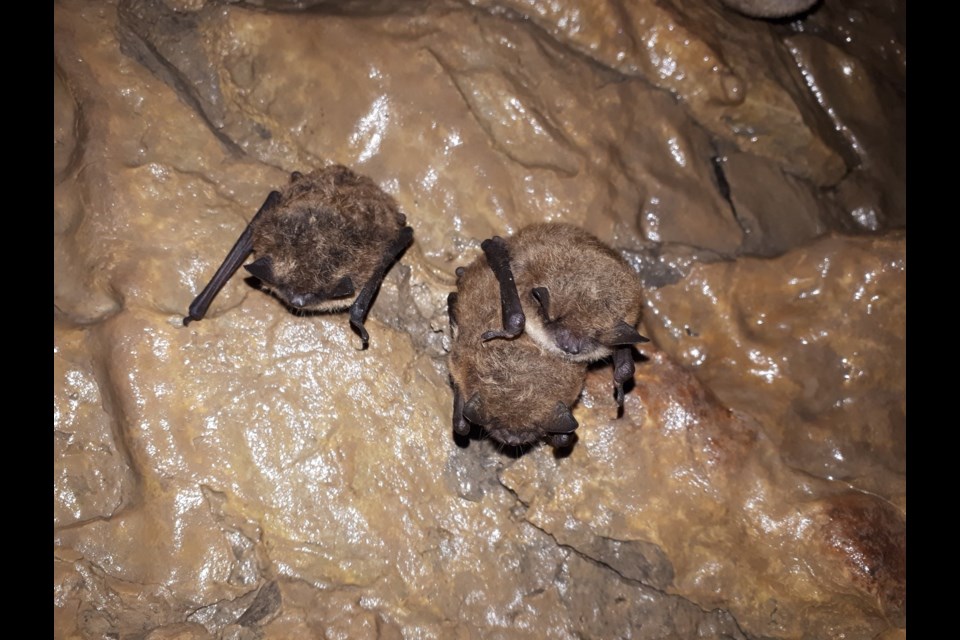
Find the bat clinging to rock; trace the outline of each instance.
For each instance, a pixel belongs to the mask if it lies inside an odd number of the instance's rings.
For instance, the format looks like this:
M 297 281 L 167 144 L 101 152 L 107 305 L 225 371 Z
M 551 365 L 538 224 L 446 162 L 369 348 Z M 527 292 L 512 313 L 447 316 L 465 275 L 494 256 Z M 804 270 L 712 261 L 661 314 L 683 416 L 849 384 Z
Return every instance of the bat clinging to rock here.
M 578 425 L 570 410 L 580 396 L 587 364 L 562 358 L 544 349 L 528 337 L 522 335 L 514 340 L 484 341 L 483 332 L 496 321 L 501 308 L 498 302 L 498 283 L 482 256 L 466 269 L 458 269 L 458 292 L 449 294 L 448 305 L 453 341 L 448 363 L 454 390 L 453 430 L 460 435 L 469 435 L 471 423 L 483 427 L 494 440 L 513 446 L 530 444 L 544 439 L 555 447 L 569 446 L 573 441 L 573 433 Z
M 270 193 L 211 280 L 190 306 L 183 325 L 203 318 L 215 296 L 252 252 L 257 258 L 244 267 L 268 289 L 292 309 L 327 311 L 350 309 L 350 323 L 359 332 L 365 348 L 369 340 L 364 322 L 371 303 L 389 267 L 412 242 L 413 232 L 394 200 L 370 179 L 340 165 L 332 165 L 307 174 L 293 172 L 289 185 Z
M 484 341 L 499 338 L 512 339 L 524 332 L 543 348 L 571 361 L 591 362 L 613 355 L 615 392 L 618 405 L 623 404 L 623 384 L 635 374 L 631 345 L 649 341 L 634 328 L 639 321 L 642 307 L 641 285 L 637 274 L 621 256 L 594 236 L 573 225 L 554 223 L 527 226 L 509 239 L 497 237 L 485 241 L 482 246 L 501 288 L 502 330 L 490 330 L 483 334 Z

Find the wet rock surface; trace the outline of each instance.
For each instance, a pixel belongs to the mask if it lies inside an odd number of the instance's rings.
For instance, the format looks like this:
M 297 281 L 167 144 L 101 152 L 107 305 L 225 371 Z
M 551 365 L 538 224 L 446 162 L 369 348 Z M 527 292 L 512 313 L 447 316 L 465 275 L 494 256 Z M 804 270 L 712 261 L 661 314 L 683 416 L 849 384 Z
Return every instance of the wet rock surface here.
M 822 3 L 793 23 L 752 20 L 713 2 L 560 3 L 490 2 L 423 4 L 153 1 L 77 2 L 55 3 L 54 150 L 54 634 L 58 638 L 234 639 L 331 637 L 426 638 L 868 638 L 905 636 L 905 43 L 903 3 Z M 643 345 L 622 419 L 617 419 L 606 366 L 592 370 L 577 407 L 579 442 L 564 456 L 542 447 L 516 457 L 484 440 L 456 443 L 450 431 L 446 306 L 455 268 L 475 259 L 482 239 L 546 219 L 579 224 L 624 252 L 647 286 Z M 183 328 L 180 318 L 270 190 L 302 171 L 334 161 L 370 176 L 396 199 L 415 230 L 415 243 L 389 273 L 369 317 L 370 349 L 362 350 L 345 314 L 297 316 L 235 276 L 202 320 Z
M 749 412 L 761 421 L 788 465 L 816 476 L 848 482 L 862 491 L 876 493 L 905 508 L 905 448 L 906 436 L 905 361 L 906 271 L 905 236 L 895 233 L 879 238 L 825 238 L 773 261 L 744 258 L 736 261 L 696 266 L 682 284 L 648 291 L 647 325 L 658 345 L 691 370 L 713 390 L 725 405 Z
M 884 628 L 888 619 L 905 620 L 905 526 L 902 510 L 881 498 L 853 491 L 846 484 L 819 481 L 783 465 L 779 451 L 752 417 L 719 404 L 694 376 L 677 365 L 664 353 L 656 350 L 638 371 L 634 402 L 628 402 L 625 420 L 613 420 L 608 412 L 585 411 L 576 417 L 581 421 L 580 441 L 569 457 L 559 461 L 527 456 L 502 473 L 501 479 L 526 506 L 524 517 L 562 543 L 586 554 L 602 552 L 593 558 L 624 574 L 652 567 L 669 580 L 665 591 L 681 594 L 706 608 L 721 607 L 729 611 L 744 630 L 762 637 L 802 637 L 814 630 L 827 637 L 859 636 Z M 599 541 L 637 541 L 643 544 L 627 555 L 604 554 Z M 595 378 L 585 391 L 585 406 L 598 397 L 606 404 L 603 383 Z

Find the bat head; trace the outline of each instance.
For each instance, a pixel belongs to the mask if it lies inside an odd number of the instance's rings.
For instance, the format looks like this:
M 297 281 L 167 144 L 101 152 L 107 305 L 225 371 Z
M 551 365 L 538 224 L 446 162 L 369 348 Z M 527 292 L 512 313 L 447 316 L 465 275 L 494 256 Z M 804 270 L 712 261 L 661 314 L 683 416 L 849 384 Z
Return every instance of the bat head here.
M 329 276 L 318 282 L 314 274 L 305 273 L 297 267 L 297 263 L 289 260 L 275 262 L 271 255 L 266 255 L 245 266 L 246 270 L 258 279 L 266 289 L 270 291 L 292 308 L 300 310 L 329 310 L 343 308 L 350 305 L 356 291 L 352 278 L 348 275 L 336 276 Z
M 569 407 L 561 401 L 557 401 L 552 407 L 548 405 L 529 407 L 535 410 L 535 415 L 531 415 L 522 423 L 505 424 L 495 405 L 491 407 L 489 401 L 485 402 L 480 393 L 476 392 L 464 405 L 463 414 L 468 421 L 483 427 L 494 440 L 515 447 L 525 446 L 543 440 L 555 447 L 566 447 L 573 443 L 573 433 L 579 426 Z
M 266 288 L 294 309 L 334 311 L 349 307 L 355 298 L 358 290 L 371 276 L 397 234 L 395 229 L 389 227 L 382 229 L 372 224 L 358 224 L 357 219 L 344 213 L 356 214 L 347 206 L 336 207 L 315 195 L 319 188 L 301 192 L 305 178 L 291 185 L 292 191 L 282 205 L 252 224 L 254 231 L 253 251 L 257 259 L 244 267 L 262 282 Z
M 570 410 L 577 400 L 583 384 L 585 365 L 560 358 L 542 349 L 530 340 L 522 336 L 515 340 L 496 340 L 452 353 L 451 369 L 456 385 L 464 393 L 463 417 L 469 422 L 484 428 L 493 440 L 512 446 L 523 446 L 543 440 L 557 447 L 570 446 L 578 424 Z

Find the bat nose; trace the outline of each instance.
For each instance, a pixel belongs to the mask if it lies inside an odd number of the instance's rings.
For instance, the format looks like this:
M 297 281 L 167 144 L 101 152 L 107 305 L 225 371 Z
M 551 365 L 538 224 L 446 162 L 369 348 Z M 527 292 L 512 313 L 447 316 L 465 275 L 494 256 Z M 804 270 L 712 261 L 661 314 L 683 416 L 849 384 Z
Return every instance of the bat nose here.
M 537 439 L 537 434 L 530 432 L 499 431 L 493 436 L 498 440 L 510 446 L 519 447 L 531 443 Z
M 558 340 L 560 348 L 569 354 L 576 355 L 580 353 L 580 342 L 571 336 L 565 335 Z
M 559 328 L 555 333 L 555 341 L 558 347 L 563 351 L 572 355 L 576 355 L 580 353 L 581 349 L 581 341 L 571 332 L 565 328 Z
M 291 296 L 289 301 L 291 305 L 297 308 L 303 308 L 306 304 L 306 296 L 298 294 Z

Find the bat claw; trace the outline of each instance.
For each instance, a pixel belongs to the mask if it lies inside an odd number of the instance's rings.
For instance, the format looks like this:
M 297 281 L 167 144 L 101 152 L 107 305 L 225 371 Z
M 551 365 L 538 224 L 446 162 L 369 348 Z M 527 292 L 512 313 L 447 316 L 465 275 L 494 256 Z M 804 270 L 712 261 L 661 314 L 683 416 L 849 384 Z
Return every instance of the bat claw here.
M 624 384 L 633 378 L 635 371 L 635 366 L 633 360 L 632 348 L 628 346 L 623 346 L 615 349 L 614 354 L 614 372 L 613 376 L 614 384 L 614 397 L 618 406 L 618 417 L 622 416 L 624 404 Z
M 499 338 L 508 339 L 515 339 L 519 334 L 519 332 L 501 331 L 490 330 L 481 335 L 481 341 L 486 342 L 490 340 Z
M 358 332 L 362 340 L 362 345 L 361 350 L 366 350 L 369 346 L 369 335 L 362 323 L 358 322 L 351 318 L 350 321 L 351 326 Z

